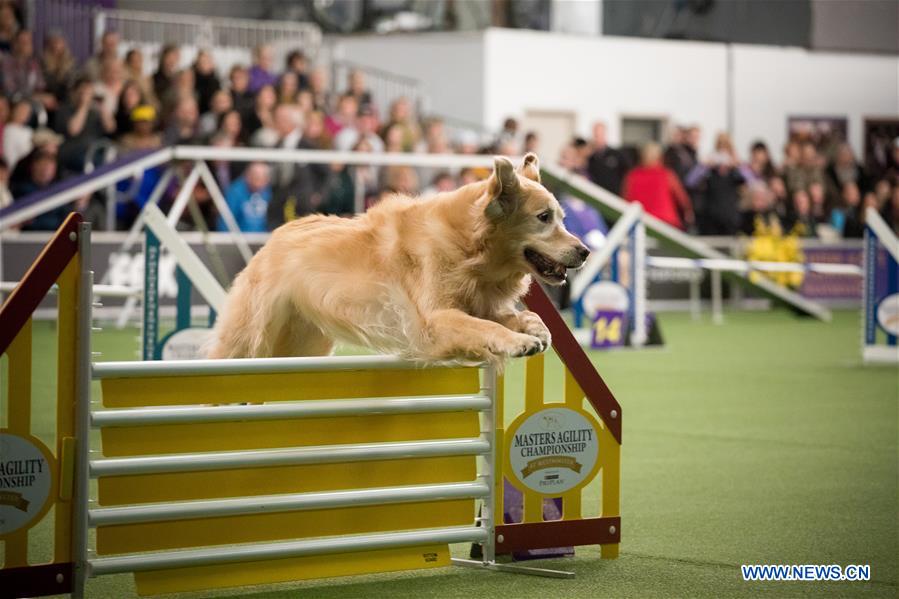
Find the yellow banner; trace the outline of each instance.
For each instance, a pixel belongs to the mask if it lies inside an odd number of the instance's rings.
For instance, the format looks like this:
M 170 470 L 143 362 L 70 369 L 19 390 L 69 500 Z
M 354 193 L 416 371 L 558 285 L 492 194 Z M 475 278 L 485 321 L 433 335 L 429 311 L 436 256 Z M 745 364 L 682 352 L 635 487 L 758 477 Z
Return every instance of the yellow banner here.
M 549 457 L 543 457 L 529 462 L 522 471 L 522 478 L 526 478 L 535 471 L 548 468 L 559 467 L 567 468 L 577 473 L 580 473 L 582 466 L 575 458 L 568 456 L 551 456 Z

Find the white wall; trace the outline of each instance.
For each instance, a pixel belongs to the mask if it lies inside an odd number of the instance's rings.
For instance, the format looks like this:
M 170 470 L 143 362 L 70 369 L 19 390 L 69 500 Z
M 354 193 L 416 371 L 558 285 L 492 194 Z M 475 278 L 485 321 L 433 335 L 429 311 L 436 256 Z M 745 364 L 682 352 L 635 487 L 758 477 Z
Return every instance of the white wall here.
M 863 121 L 865 117 L 899 117 L 899 57 L 886 55 L 812 52 L 801 49 L 742 45 L 734 47 L 735 141 L 739 149 L 747 148 L 756 137 L 765 140 L 778 158 L 787 137 L 787 116 L 830 116 L 848 118 L 848 139 L 859 157 L 863 155 Z
M 620 115 L 643 116 L 666 116 L 678 123 L 701 123 L 706 130 L 720 130 L 726 126 L 725 85 L 726 55 L 723 47 L 693 42 L 676 43 L 632 38 L 598 38 L 556 35 L 537 32 L 494 29 L 486 31 L 486 104 L 484 116 L 486 123 L 500 123 L 505 116 L 522 115 L 527 109 L 568 110 L 576 112 L 579 130 L 586 136 L 595 120 L 607 122 L 610 143 L 617 144 L 620 139 Z
M 715 133 L 727 129 L 727 48 L 724 44 L 617 37 L 588 37 L 519 30 L 493 29 L 478 33 L 421 34 L 386 37 L 342 38 L 336 46 L 345 58 L 422 79 L 433 111 L 498 128 L 505 116 L 521 116 L 528 110 L 574 111 L 580 132 L 587 136 L 593 120 L 606 120 L 611 144 L 620 141 L 620 120 L 622 115 L 667 117 L 670 123 L 698 123 L 703 129 L 703 151 L 710 151 Z M 751 142 L 759 137 L 768 143 L 777 157 L 786 138 L 787 116 L 848 116 L 850 141 L 858 154 L 862 152 L 864 116 L 899 116 L 899 57 L 886 55 L 815 53 L 796 48 L 738 45 L 732 47 L 734 71 L 734 137 L 739 152 L 745 155 Z
M 482 123 L 485 88 L 483 74 L 484 39 L 482 32 L 407 34 L 388 36 L 348 36 L 333 39 L 332 55 L 337 58 L 375 67 L 421 80 L 430 101 L 429 109 L 435 113 L 475 123 Z

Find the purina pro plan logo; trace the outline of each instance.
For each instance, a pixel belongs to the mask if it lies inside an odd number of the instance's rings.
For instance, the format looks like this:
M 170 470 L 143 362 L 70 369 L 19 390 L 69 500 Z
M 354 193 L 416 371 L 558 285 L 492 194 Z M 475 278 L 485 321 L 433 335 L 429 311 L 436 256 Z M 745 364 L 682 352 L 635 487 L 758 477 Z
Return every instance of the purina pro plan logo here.
M 53 466 L 48 450 L 36 439 L 11 434 L 0 430 L 0 538 L 19 530 L 29 528 L 49 510 L 53 479 Z
M 512 424 L 506 436 L 507 452 L 514 477 L 511 482 L 523 490 L 528 489 L 543 495 L 553 497 L 582 486 L 592 479 L 599 467 L 599 425 L 590 414 L 560 404 L 520 415 Z

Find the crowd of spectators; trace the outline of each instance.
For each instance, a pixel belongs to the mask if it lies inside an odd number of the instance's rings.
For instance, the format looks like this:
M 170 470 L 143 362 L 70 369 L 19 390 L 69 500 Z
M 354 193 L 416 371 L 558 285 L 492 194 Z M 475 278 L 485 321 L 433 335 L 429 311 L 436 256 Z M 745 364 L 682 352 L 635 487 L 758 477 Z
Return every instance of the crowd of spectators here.
M 221 77 L 212 52 L 199 50 L 192 65 L 184 67 L 179 46 L 164 45 L 149 77 L 140 48 L 124 49 L 115 30 L 103 33 L 96 54 L 78 65 L 61 33 L 47 35 L 41 50 L 34 48 L 31 32 L 20 27 L 9 2 L 0 3 L 0 208 L 82 172 L 103 147 L 115 146 L 119 154 L 177 144 L 200 144 L 226 148 L 243 146 L 300 149 L 330 149 L 361 152 L 492 153 L 512 155 L 540 149 L 537 134 L 523 132 L 512 117 L 487 142 L 471 130 L 452 134 L 441 119 L 420 119 L 408 97 L 392 98 L 383 115 L 361 71 L 351 71 L 345 82 L 330 82 L 328 69 L 310 64 L 301 50 L 290 52 L 283 64 L 276 64 L 273 48 L 263 45 L 253 49 L 251 65 L 234 65 Z M 778 166 L 763 142 L 754 143 L 744 161 L 726 134 L 717 135 L 714 154 L 700 158 L 698 127 L 678 127 L 666 149 L 650 143 L 636 154 L 608 146 L 604 123 L 595 124 L 590 141 L 578 137 L 562 152 L 561 163 L 614 193 L 644 204 L 648 212 L 679 228 L 705 235 L 752 234 L 762 223 L 809 236 L 831 233 L 853 238 L 862 235 L 865 206 L 875 206 L 895 228 L 899 222 L 899 140 L 880 171 L 861 168 L 849 145 L 839 140 L 791 139 Z M 344 215 L 375 202 L 385 193 L 429 193 L 448 190 L 489 175 L 488 169 L 446 169 L 330 164 L 265 164 L 209 161 L 212 172 L 240 226 L 247 231 L 269 231 L 288 220 L 314 212 Z M 162 174 L 154 168 L 137 180 L 121 184 L 115 220 L 119 229 L 131 225 Z M 105 202 L 90 195 L 25 224 L 26 229 L 54 229 L 74 206 L 97 223 L 105 222 Z M 201 182 L 192 194 L 202 219 L 193 210 L 182 226 L 224 227 L 210 193 Z M 160 201 L 172 202 L 191 165 L 184 163 Z M 568 206 L 576 214 L 582 206 Z
M 714 152 L 703 159 L 699 153 L 701 133 L 697 126 L 676 127 L 667 148 L 651 142 L 636 153 L 610 147 L 607 142 L 605 123 L 595 123 L 591 141 L 576 137 L 563 151 L 561 164 L 630 201 L 639 201 L 648 213 L 680 229 L 703 235 L 749 235 L 776 230 L 806 237 L 837 238 L 857 238 L 863 235 L 865 208 L 874 207 L 895 230 L 899 231 L 899 137 L 893 142 L 890 153 L 865 169 L 857 160 L 849 143 L 832 136 L 815 136 L 808 132 L 793 135 L 786 144 L 780 164 L 776 163 L 767 145 L 760 140 L 752 144 L 746 159 L 742 159 L 727 134 L 721 132 L 715 137 Z
M 382 115 L 362 71 L 350 71 L 346 82 L 332 84 L 326 68 L 310 65 L 300 49 L 289 53 L 283 65 L 276 64 L 272 48 L 263 44 L 252 51 L 252 65 L 235 65 L 221 78 L 212 52 L 199 51 L 192 65 L 182 68 L 181 48 L 171 44 L 162 48 L 153 74 L 145 75 L 143 52 L 138 48 L 124 49 L 116 31 L 103 33 L 96 55 L 77 65 L 62 34 L 49 34 L 40 53 L 34 48 L 31 33 L 14 22 L 7 30 L 8 44 L 0 43 L 0 208 L 13 203 L 64 178 L 84 173 L 86 164 L 99 159 L 106 148 L 115 147 L 119 155 L 175 144 L 380 152 L 469 153 L 499 152 L 518 155 L 525 142 L 510 119 L 500 136 L 485 143 L 480 135 L 469 131 L 451 135 L 441 119 L 419 119 L 408 97 L 393 98 Z M 210 160 L 209 165 L 241 227 L 248 231 L 268 231 L 288 220 L 311 213 L 351 214 L 360 202 L 368 207 L 385 193 L 416 193 L 447 190 L 489 175 L 481 169 L 446 170 L 430 168 L 351 166 L 340 164 L 252 164 Z M 121 184 L 116 219 L 118 228 L 130 226 L 161 176 L 161 169 L 152 169 L 137 181 Z M 224 227 L 210 194 L 201 181 L 193 195 L 204 221 L 198 224 L 195 215 L 185 216 L 183 226 Z M 80 199 L 73 207 L 103 224 L 105 203 L 99 196 Z M 71 204 L 27 223 L 25 229 L 52 229 L 62 221 Z M 178 176 L 160 199 L 163 206 L 172 201 L 191 164 L 180 164 Z M 0 3 L 0 26 L 9 13 L 9 4 Z M 528 143 L 534 146 L 537 138 L 531 133 Z

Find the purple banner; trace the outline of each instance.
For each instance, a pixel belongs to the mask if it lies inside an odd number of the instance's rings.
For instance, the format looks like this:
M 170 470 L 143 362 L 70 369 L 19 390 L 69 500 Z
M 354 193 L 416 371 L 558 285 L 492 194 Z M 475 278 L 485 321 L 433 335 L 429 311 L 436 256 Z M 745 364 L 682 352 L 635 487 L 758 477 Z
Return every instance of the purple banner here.
M 832 275 L 816 273 L 807 273 L 799 290 L 800 295 L 812 300 L 862 300 L 862 276 Z M 823 247 L 803 249 L 807 263 L 826 263 L 853 264 L 861 267 L 863 262 L 863 248 L 829 248 Z

